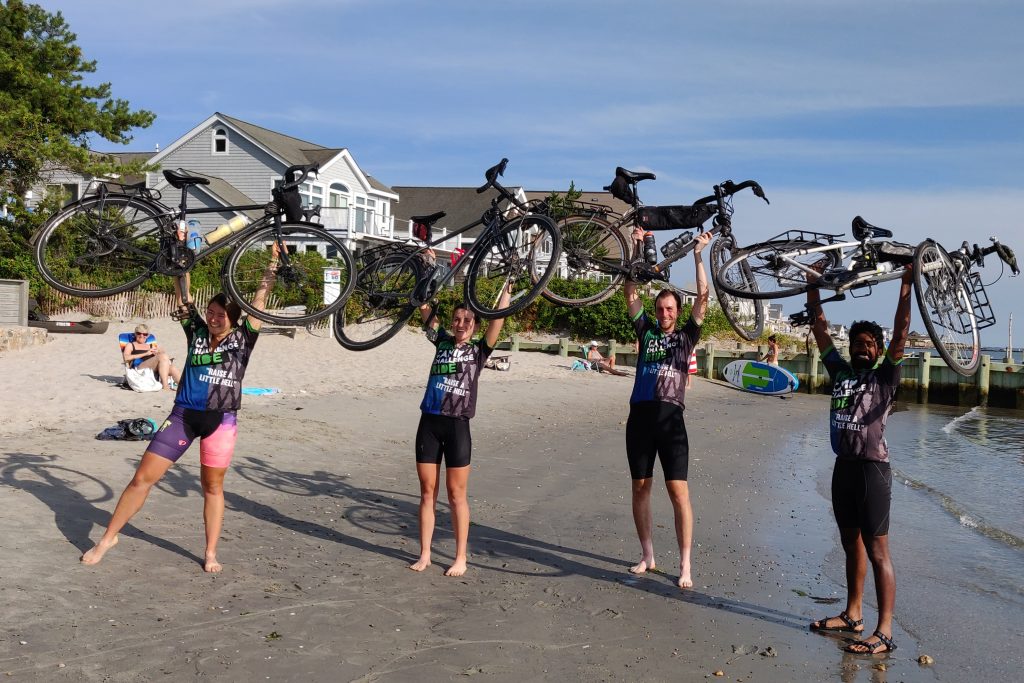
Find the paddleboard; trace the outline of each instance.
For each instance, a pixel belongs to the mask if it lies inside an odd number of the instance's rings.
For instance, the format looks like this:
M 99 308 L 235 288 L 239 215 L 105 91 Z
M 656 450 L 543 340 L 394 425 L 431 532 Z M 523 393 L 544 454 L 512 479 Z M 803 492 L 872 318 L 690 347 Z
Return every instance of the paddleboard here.
M 730 363 L 723 368 L 722 373 L 728 382 L 741 389 L 755 393 L 774 395 L 789 393 L 796 390 L 799 386 L 799 379 L 788 371 L 782 368 L 758 361 L 744 360 L 738 360 Z

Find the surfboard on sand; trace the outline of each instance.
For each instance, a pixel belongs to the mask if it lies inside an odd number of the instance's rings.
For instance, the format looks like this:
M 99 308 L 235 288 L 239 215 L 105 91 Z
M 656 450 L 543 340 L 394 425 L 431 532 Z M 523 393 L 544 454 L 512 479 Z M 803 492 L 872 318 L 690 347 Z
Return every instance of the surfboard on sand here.
M 758 361 L 744 360 L 738 360 L 730 363 L 723 368 L 722 372 L 727 381 L 738 388 L 755 393 L 770 395 L 786 394 L 795 391 L 799 386 L 799 381 L 797 377 L 785 369 Z

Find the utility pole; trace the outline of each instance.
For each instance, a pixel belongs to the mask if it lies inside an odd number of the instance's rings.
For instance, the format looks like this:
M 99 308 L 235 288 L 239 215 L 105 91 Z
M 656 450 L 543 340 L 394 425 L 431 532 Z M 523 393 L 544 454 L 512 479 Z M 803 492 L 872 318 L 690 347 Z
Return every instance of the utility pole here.
M 1011 312 L 1009 316 L 1008 333 L 1008 341 L 1007 345 L 1005 362 L 1012 364 L 1014 362 L 1013 355 L 1012 335 L 1013 313 Z

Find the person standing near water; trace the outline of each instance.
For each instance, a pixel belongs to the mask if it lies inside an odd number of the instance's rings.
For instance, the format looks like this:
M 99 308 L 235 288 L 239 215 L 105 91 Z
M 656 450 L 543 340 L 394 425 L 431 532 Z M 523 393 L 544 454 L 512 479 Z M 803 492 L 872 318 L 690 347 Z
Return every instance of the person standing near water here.
M 831 488 L 833 509 L 846 559 L 847 601 L 845 610 L 837 616 L 810 623 L 811 630 L 863 633 L 863 593 L 868 561 L 872 568 L 879 614 L 876 628 L 870 637 L 850 643 L 844 650 L 856 654 L 874 654 L 895 651 L 892 630 L 896 585 L 888 542 L 892 479 L 888 449 L 884 436 L 886 421 L 899 384 L 901 365 L 910 325 L 912 269 L 907 268 L 902 278 L 890 345 L 885 350 L 882 328 L 874 322 L 856 321 L 849 330 L 851 361 L 844 360 L 835 348 L 821 307 L 817 288 L 807 292 L 808 309 L 813 313 L 812 331 L 833 384 L 830 412 L 831 445 L 836 456 Z

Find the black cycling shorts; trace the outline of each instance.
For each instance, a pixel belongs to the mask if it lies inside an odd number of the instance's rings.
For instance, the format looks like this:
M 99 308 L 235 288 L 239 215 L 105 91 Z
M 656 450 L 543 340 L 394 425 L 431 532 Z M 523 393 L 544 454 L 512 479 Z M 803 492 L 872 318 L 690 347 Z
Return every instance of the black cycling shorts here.
M 666 481 L 673 480 L 687 481 L 688 471 L 688 440 L 681 406 L 663 401 L 646 401 L 631 404 L 626 430 L 626 447 L 631 479 L 647 479 L 653 476 L 656 455 L 660 460 Z
M 884 536 L 888 534 L 891 501 L 892 475 L 889 463 L 866 460 L 836 459 L 832 481 L 833 510 L 839 528 L 856 528 L 861 530 L 862 535 L 871 537 Z
M 443 456 L 446 467 L 453 468 L 469 466 L 471 459 L 472 441 L 468 420 L 439 415 L 423 413 L 419 425 L 416 436 L 416 463 L 440 464 Z

